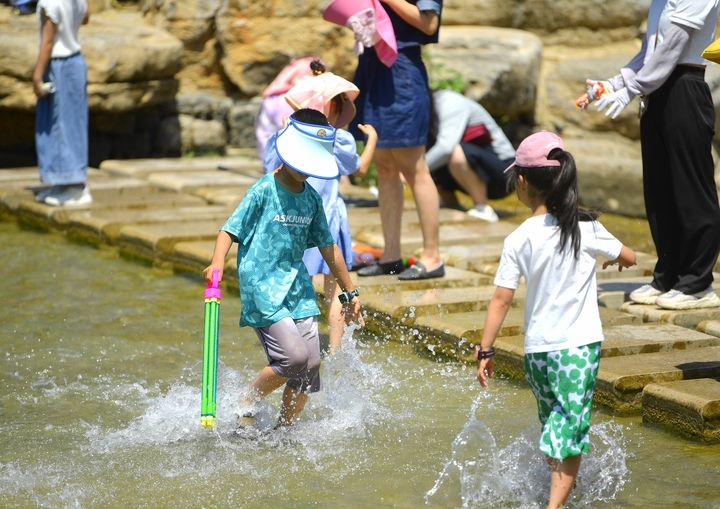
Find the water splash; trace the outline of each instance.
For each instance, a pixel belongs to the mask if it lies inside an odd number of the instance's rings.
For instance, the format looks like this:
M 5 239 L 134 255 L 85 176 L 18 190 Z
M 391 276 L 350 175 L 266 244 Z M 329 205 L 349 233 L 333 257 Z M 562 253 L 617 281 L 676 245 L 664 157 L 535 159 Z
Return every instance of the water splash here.
M 538 426 L 529 427 L 504 447 L 500 447 L 492 431 L 476 416 L 483 401 L 482 414 L 492 411 L 496 402 L 490 399 L 490 391 L 483 391 L 473 401 L 467 421 L 451 444 L 451 454 L 431 489 L 426 492 L 424 498 L 427 505 L 470 508 L 513 507 L 528 509 L 545 507 L 549 494 L 550 474 L 544 456 L 537 447 Z M 591 451 L 583 459 L 575 488 L 566 507 L 584 507 L 596 502 L 609 502 L 615 499 L 628 481 L 630 472 L 625 462 L 631 455 L 626 452 L 626 442 L 621 425 L 611 421 L 594 425 L 591 429 Z M 493 422 L 499 422 L 496 415 Z

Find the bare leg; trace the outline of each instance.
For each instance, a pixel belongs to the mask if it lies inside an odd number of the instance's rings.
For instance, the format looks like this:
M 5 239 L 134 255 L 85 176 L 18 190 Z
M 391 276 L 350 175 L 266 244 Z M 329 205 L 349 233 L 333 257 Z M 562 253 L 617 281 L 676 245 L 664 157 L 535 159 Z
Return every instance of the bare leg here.
M 419 260 L 424 264 L 428 271 L 436 269 L 441 263 L 439 248 L 439 198 L 437 190 L 424 157 L 424 146 L 393 149 L 393 156 L 397 166 L 411 188 L 416 205 L 423 237 L 423 250 Z
M 278 428 L 291 426 L 293 424 L 297 421 L 309 398 L 308 395 L 286 386 L 283 394 L 281 411 L 277 426 Z
M 252 383 L 245 396 L 245 401 L 241 401 L 241 404 L 249 404 L 262 398 L 269 394 L 287 382 L 287 378 L 277 375 L 270 366 L 265 366 L 260 372 Z
M 486 184 L 477 175 L 470 166 L 460 145 L 456 145 L 450 158 L 448 165 L 449 172 L 454 179 L 460 186 L 471 198 L 475 205 L 487 204 L 488 200 Z
M 580 466 L 582 455 L 568 457 L 561 461 L 549 458 L 548 462 L 552 469 L 550 495 L 548 505 L 548 509 L 559 509 L 563 507 L 567 500 L 574 486 L 575 482 Z
M 400 177 L 400 173 L 393 160 L 393 149 L 377 149 L 374 154 L 374 160 L 378 174 L 378 196 L 384 243 L 384 251 L 379 261 L 385 263 L 401 259 L 401 244 L 400 240 L 404 198 L 403 182 Z
M 335 279 L 330 273 L 324 276 L 324 294 L 325 298 L 328 302 L 327 318 L 328 322 L 329 342 L 329 348 L 330 354 L 334 354 L 342 348 L 341 340 L 346 324 L 344 315 L 342 312 L 342 305 L 339 300 L 340 288 Z

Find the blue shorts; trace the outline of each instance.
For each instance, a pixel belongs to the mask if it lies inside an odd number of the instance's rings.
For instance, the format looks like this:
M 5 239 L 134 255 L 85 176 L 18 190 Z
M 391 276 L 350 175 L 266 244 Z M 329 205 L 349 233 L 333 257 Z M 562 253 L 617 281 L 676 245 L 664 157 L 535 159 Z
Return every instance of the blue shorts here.
M 390 69 L 379 60 L 373 48 L 368 48 L 360 57 L 353 81 L 361 91 L 355 102 L 357 113 L 350 125 L 350 130 L 356 139 L 363 140 L 365 135 L 357 129 L 357 123 L 370 124 L 375 128 L 378 134 L 377 148 L 402 148 L 426 145 L 429 122 L 430 96 L 427 71 L 421 57 L 421 46 L 413 46 L 399 51 L 396 61 Z
M 599 342 L 588 345 L 556 351 L 528 354 L 524 357 L 525 376 L 537 401 L 538 415 L 543 428 L 540 440 L 540 449 L 545 455 L 560 460 L 585 453 L 589 450 L 589 434 L 592 399 L 598 371 L 601 348 Z

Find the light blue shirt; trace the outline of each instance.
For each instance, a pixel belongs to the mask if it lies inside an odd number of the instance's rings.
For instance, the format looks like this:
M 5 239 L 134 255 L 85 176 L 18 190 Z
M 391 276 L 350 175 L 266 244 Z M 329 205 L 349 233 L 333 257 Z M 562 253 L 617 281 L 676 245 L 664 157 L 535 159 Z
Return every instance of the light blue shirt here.
M 239 205 L 221 229 L 229 233 L 238 244 L 237 264 L 242 307 L 239 326 L 265 327 L 287 317 L 298 319 L 318 315 L 319 311 L 311 279 L 303 262 L 303 253 L 310 247 L 326 247 L 334 244 L 324 213 L 321 198 L 313 188 L 306 184 L 302 192 L 294 193 L 283 187 L 271 173 L 256 182 L 248 191 Z

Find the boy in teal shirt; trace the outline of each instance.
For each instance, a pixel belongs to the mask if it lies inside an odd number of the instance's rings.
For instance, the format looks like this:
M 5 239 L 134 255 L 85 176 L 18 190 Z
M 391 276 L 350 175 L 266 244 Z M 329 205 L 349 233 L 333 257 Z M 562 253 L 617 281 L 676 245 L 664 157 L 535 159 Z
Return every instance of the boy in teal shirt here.
M 358 294 L 347 270 L 344 259 L 329 230 L 320 197 L 314 189 L 305 183 L 308 177 L 330 179 L 338 177 L 338 170 L 333 153 L 334 131 L 323 114 L 315 110 L 303 109 L 292 114 L 285 129 L 278 134 L 276 148 L 282 164 L 279 168 L 263 177 L 250 188 L 239 205 L 218 234 L 211 264 L 203 272 L 208 282 L 214 270 L 218 269 L 221 280 L 226 255 L 234 241 L 238 243 L 238 274 L 242 306 L 239 326 L 253 327 L 267 356 L 268 365 L 261 370 L 241 402 L 239 425 L 251 425 L 254 417 L 253 403 L 285 384 L 278 427 L 288 426 L 295 422 L 304 408 L 310 393 L 320 391 L 320 346 L 316 315 L 320 313 L 311 279 L 303 262 L 303 255 L 306 249 L 317 246 L 344 292 L 340 297 L 353 320 L 364 326 Z

